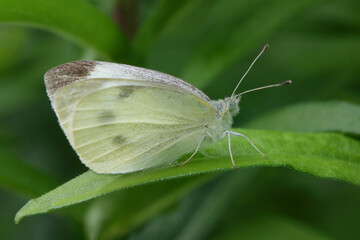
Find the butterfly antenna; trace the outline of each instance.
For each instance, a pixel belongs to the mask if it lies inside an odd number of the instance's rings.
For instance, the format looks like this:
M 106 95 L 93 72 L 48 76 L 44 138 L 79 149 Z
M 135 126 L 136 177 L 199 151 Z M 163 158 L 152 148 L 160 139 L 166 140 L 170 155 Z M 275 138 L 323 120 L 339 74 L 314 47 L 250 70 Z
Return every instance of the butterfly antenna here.
M 282 86 L 289 84 L 293 83 L 292 82 L 291 80 L 289 80 L 282 82 L 283 83 L 269 85 L 265 86 L 252 89 L 248 90 L 236 95 L 236 96 L 240 96 L 247 93 L 263 89 Z
M 251 64 L 248 69 L 242 77 L 235 88 L 231 96 L 232 97 L 234 96 L 237 89 L 241 83 L 242 81 L 248 73 L 254 64 L 261 55 L 268 49 L 269 45 L 267 44 L 266 44 L 258 55 Z

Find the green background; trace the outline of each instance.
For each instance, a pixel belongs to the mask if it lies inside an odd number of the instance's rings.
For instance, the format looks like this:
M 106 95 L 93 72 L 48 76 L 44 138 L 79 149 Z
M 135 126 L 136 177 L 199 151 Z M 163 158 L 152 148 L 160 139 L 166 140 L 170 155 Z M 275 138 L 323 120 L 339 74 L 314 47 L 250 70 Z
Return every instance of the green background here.
M 231 0 L 136 1 L 66 0 L 0 0 L 0 239 L 360 239 L 360 233 L 360 148 L 360 2 L 355 0 L 338 1 L 310 0 L 299 1 Z M 174 170 L 166 174 L 183 173 L 186 177 L 167 180 L 157 177 L 138 180 L 146 184 L 129 188 L 46 214 L 31 216 L 14 225 L 15 214 L 24 204 L 87 171 L 71 148 L 60 128 L 45 91 L 43 76 L 47 70 L 62 63 L 83 59 L 91 59 L 132 64 L 168 73 L 181 78 L 204 91 L 212 100 L 229 96 L 240 78 L 256 55 L 267 42 L 270 47 L 243 82 L 239 91 L 291 79 L 293 84 L 285 87 L 261 91 L 244 96 L 240 104 L 241 112 L 235 119 L 234 128 L 260 129 L 259 133 L 248 130 L 255 137 L 254 142 L 275 143 L 280 163 L 271 162 L 269 167 L 245 168 L 232 171 L 214 171 L 229 169 L 231 165 L 226 153 L 226 141 L 197 159 L 203 165 L 190 165 L 184 170 Z M 305 155 L 307 149 L 287 143 L 281 131 L 295 132 L 287 135 L 290 143 L 307 135 L 301 132 L 326 132 L 314 138 L 314 155 L 329 159 L 337 154 L 351 163 L 353 167 L 339 168 L 335 175 L 328 174 L 324 164 Z M 300 152 L 295 163 L 281 162 L 285 152 Z M 214 155 L 222 156 L 222 161 L 206 164 Z M 255 155 L 244 160 L 244 167 L 250 166 Z M 204 175 L 191 174 L 212 171 Z M 235 140 L 239 145 L 248 143 Z M 167 179 L 173 175 L 160 175 Z M 317 178 L 312 175 L 333 179 Z M 278 131 L 268 132 L 261 129 Z M 293 167 L 275 167 L 282 165 Z

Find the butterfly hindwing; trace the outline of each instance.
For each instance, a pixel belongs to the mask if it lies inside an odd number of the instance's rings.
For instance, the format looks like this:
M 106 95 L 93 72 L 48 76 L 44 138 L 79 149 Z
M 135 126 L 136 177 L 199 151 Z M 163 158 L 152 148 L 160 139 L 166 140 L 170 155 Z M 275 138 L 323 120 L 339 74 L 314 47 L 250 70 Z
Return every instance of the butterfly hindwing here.
M 194 150 L 205 132 L 205 125 L 215 119 L 215 111 L 208 102 L 199 97 L 163 84 L 117 79 L 91 79 L 71 84 L 67 87 L 62 88 L 55 94 L 54 103 L 61 124 L 69 140 L 83 162 L 94 171 L 101 173 L 122 173 L 140 170 L 173 161 L 182 155 Z M 65 98 L 71 89 L 72 99 Z M 83 89 L 87 89 L 85 94 Z

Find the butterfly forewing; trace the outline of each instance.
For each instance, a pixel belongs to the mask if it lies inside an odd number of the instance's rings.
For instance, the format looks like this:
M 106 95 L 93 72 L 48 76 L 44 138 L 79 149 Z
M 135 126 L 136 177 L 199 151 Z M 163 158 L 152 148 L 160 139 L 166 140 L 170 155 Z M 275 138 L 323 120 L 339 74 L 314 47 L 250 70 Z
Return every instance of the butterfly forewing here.
M 83 89 L 83 85 L 96 86 L 94 91 L 87 91 L 87 93 L 78 93 L 77 101 L 70 102 L 60 95 L 64 95 L 59 91 L 55 107 L 61 105 L 66 101 L 73 107 L 63 107 L 64 112 L 58 111 L 60 122 L 70 141 L 84 163 L 93 170 L 100 173 L 124 173 L 152 167 L 173 161 L 185 153 L 193 151 L 205 133 L 205 125 L 216 118 L 216 112 L 207 101 L 185 91 L 180 92 L 166 85 L 144 82 L 113 80 L 113 85 L 106 81 L 107 85 L 103 87 L 104 79 L 82 81 L 72 84 L 71 89 Z

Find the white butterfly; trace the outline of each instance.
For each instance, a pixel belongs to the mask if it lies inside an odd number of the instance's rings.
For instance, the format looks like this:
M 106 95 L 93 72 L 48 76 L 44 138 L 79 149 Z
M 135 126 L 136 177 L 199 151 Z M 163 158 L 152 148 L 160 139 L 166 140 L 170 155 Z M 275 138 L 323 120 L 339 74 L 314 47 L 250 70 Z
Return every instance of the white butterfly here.
M 250 143 L 261 155 L 265 156 L 246 136 L 229 130 L 233 122 L 233 118 L 239 111 L 239 102 L 243 94 L 260 89 L 288 84 L 290 81 L 249 90 L 239 94 L 234 93 L 254 63 L 267 47 L 267 44 L 250 66 L 237 85 L 231 97 L 215 101 L 211 100 L 200 90 L 178 78 L 160 72 L 122 64 L 94 61 L 79 61 L 67 63 L 56 67 L 48 71 L 45 75 L 45 81 L 47 92 L 60 124 L 70 143 L 77 153 L 84 164 L 97 173 L 127 173 L 156 166 L 174 161 L 184 154 L 193 152 L 190 158 L 181 164 L 187 163 L 196 154 L 200 146 L 215 142 L 227 135 L 229 143 L 229 150 L 232 163 L 236 166 L 231 151 L 230 135 L 245 137 Z

